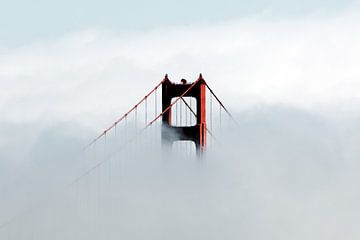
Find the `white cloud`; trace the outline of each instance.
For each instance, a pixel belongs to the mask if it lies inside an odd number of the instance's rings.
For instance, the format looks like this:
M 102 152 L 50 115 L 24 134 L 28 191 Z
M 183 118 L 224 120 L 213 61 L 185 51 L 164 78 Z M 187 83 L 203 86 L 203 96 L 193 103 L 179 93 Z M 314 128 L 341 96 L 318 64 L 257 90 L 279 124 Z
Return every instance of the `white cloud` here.
M 10 49 L 0 56 L 0 82 L 4 90 L 0 97 L 0 120 L 14 122 L 48 120 L 62 120 L 95 121 L 90 125 L 111 121 L 130 106 L 162 78 L 164 73 L 169 73 L 173 80 L 178 80 L 182 77 L 195 79 L 199 71 L 203 73 L 208 81 L 231 108 L 238 110 L 260 104 L 283 104 L 308 109 L 331 108 L 335 106 L 352 110 L 355 105 L 359 103 L 360 73 L 358 66 L 360 59 L 360 34 L 357 30 L 360 20 L 355 11 L 349 11 L 333 17 L 272 20 L 245 19 L 212 26 L 204 25 L 117 36 L 107 32 L 96 30 L 90 30 L 68 35 L 61 39 L 46 43 L 40 43 L 15 49 Z

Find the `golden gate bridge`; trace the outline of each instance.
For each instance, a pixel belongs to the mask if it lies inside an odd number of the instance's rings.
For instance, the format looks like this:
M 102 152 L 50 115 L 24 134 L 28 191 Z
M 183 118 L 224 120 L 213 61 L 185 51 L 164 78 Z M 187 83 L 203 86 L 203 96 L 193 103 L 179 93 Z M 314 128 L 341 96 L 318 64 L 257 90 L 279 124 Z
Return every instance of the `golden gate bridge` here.
M 85 222 L 90 218 L 101 219 L 100 200 L 105 193 L 104 189 L 116 188 L 121 180 L 117 172 L 121 168 L 120 163 L 122 158 L 131 158 L 131 152 L 136 154 L 154 151 L 165 153 L 174 152 L 183 157 L 203 158 L 207 151 L 218 145 L 217 134 L 221 134 L 222 127 L 228 119 L 236 123 L 232 115 L 202 76 L 201 73 L 196 80 L 190 83 L 184 79 L 177 83 L 171 82 L 167 74 L 151 91 L 83 148 L 84 165 L 81 174 L 74 179 L 64 190 L 56 194 L 55 202 L 63 206 L 62 201 L 72 209 L 72 220 L 76 219 L 81 222 Z M 70 216 L 63 216 L 57 207 L 49 206 L 45 207 L 40 203 L 16 217 L 0 225 L 0 239 L 31 239 L 66 239 L 66 230 L 60 230 L 57 223 L 60 219 Z M 79 233 L 73 229 L 68 231 L 76 239 L 87 239 L 83 233 Z M 39 218 L 47 219 L 49 224 L 28 224 L 36 222 Z M 39 211 L 34 209 L 44 209 Z

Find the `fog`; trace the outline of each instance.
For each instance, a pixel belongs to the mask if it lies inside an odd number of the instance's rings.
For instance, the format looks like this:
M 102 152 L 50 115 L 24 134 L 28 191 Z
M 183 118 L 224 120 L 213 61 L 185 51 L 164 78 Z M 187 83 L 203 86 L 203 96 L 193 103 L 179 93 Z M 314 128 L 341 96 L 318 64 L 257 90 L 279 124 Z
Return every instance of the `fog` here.
M 268 21 L 249 19 L 212 26 L 196 26 L 134 34 L 130 36 L 114 36 L 108 32 L 89 30 L 68 35 L 56 40 L 4 51 L 0 58 L 0 80 L 5 88 L 0 97 L 0 197 L 0 239 L 150 239 L 359 239 L 358 223 L 360 192 L 357 188 L 360 151 L 358 145 L 360 139 L 358 95 L 360 73 L 358 69 L 359 53 L 357 28 L 359 21 L 356 8 L 332 17 Z M 117 135 L 113 132 L 86 151 L 82 150 L 84 146 L 111 124 L 159 81 L 167 71 L 171 80 L 177 81 L 184 77 L 192 82 L 200 71 L 233 114 L 237 124 L 228 119 L 216 130 L 216 141 L 208 137 L 209 148 L 201 159 L 196 158 L 187 147 L 185 156 L 177 151 L 164 152 L 161 148 L 159 124 L 156 124 L 139 137 L 131 139 L 138 129 L 118 129 Z M 132 144 L 123 144 L 130 138 Z
M 357 239 L 360 233 L 356 221 L 360 209 L 358 204 L 360 195 L 357 185 L 359 165 L 358 158 L 360 153 L 357 146 L 360 136 L 355 120 L 340 123 L 314 114 L 281 106 L 268 106 L 235 114 L 239 125 L 229 123 L 224 126 L 222 135 L 217 138 L 216 147 L 210 148 L 204 157 L 174 155 L 169 152 L 164 153 L 157 144 L 145 144 L 140 140 L 132 147 L 113 152 L 98 144 L 96 151 L 85 154 L 80 150 L 91 134 L 73 135 L 72 126 L 61 126 L 45 131 L 33 146 L 28 164 L 7 170 L 7 174 L 2 174 L 1 215 L 4 219 L 15 216 L 1 228 L 3 239 L 97 239 L 101 238 L 152 239 L 196 239 L 236 239 L 240 238 L 249 239 L 317 239 L 321 238 L 334 239 Z M 108 159 L 101 166 L 70 186 L 73 180 L 102 159 Z M 108 136 L 108 147 L 113 139 Z

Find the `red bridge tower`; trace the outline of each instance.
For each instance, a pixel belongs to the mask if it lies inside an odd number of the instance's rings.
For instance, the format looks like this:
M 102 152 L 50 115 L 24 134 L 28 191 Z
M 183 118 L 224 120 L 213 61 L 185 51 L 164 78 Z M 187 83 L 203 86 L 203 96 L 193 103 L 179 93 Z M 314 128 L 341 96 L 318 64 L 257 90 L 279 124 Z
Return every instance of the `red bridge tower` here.
M 172 145 L 173 142 L 178 141 L 193 141 L 196 147 L 197 153 L 201 154 L 204 150 L 206 146 L 206 134 L 207 130 L 206 125 L 206 84 L 201 74 L 200 75 L 197 81 L 193 83 L 187 83 L 183 79 L 181 84 L 172 83 L 168 78 L 167 75 L 162 83 L 162 110 L 164 113 L 162 116 L 162 133 L 161 131 L 163 145 Z M 196 124 L 192 126 L 172 126 L 171 121 L 172 115 L 171 106 L 172 108 L 171 100 L 178 97 L 193 97 L 196 101 Z

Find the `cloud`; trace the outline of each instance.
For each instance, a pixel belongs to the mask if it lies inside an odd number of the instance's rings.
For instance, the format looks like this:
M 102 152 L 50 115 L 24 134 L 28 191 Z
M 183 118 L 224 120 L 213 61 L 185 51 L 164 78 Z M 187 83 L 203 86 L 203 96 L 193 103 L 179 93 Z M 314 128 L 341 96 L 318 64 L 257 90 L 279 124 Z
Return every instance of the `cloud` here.
M 218 136 L 222 143 L 202 160 L 162 153 L 154 142 L 137 140 L 136 145 L 128 146 L 85 177 L 72 187 L 62 188 L 66 183 L 110 154 L 111 143 L 122 136 L 111 135 L 107 139 L 107 144 L 103 141 L 80 157 L 77 150 L 81 145 L 83 135 L 75 134 L 71 126 L 63 126 L 44 132 L 34 146 L 29 157 L 33 161 L 23 169 L 22 178 L 2 189 L 1 209 L 3 218 L 21 212 L 20 216 L 0 231 L 0 236 L 24 239 L 28 236 L 51 238 L 55 234 L 58 238 L 77 239 L 97 239 L 101 237 L 135 239 L 181 239 L 195 237 L 199 239 L 237 239 L 241 237 L 245 239 L 269 238 L 274 239 L 316 239 L 320 238 L 337 239 L 342 236 L 348 239 L 357 239 L 359 235 L 356 223 L 356 217 L 360 210 L 358 203 L 360 194 L 357 187 L 359 166 L 358 159 L 360 152 L 351 147 L 360 137 L 359 131 L 353 133 L 350 141 L 346 132 L 339 134 L 338 127 L 327 119 L 302 110 L 284 107 L 261 107 L 238 113 L 239 127 L 224 125 L 223 136 Z M 341 122 L 350 128 L 354 128 L 355 123 Z M 121 143 L 112 147 L 122 148 Z
M 0 128 L 4 135 L 0 140 L 1 176 L 0 222 L 29 208 L 15 223 L 0 229 L 0 236 L 22 238 L 35 237 L 58 238 L 97 239 L 104 236 L 131 239 L 182 239 L 186 238 L 207 239 L 260 239 L 264 238 L 277 239 L 358 239 L 359 232 L 355 223 L 359 212 L 358 169 L 360 131 L 358 127 L 359 51 L 360 34 L 355 31 L 360 19 L 354 10 L 331 17 L 269 20 L 252 18 L 215 25 L 201 25 L 124 35 L 119 35 L 100 30 L 88 30 L 67 35 L 60 39 L 7 50 L 0 57 L 0 80 L 4 90 L 0 96 Z M 168 73 L 172 80 L 187 79 L 194 80 L 200 71 L 234 113 L 239 123 L 238 128 L 224 129 L 218 137 L 222 144 L 217 150 L 210 151 L 205 161 L 161 155 L 149 142 L 127 148 L 126 157 L 116 155 L 74 187 L 67 188 L 57 196 L 57 190 L 102 160 L 114 135 L 109 136 L 107 145 L 102 142 L 84 157 L 80 150 L 84 143 L 114 120 Z
M 199 72 L 203 72 L 207 80 L 233 109 L 249 107 L 260 104 L 284 104 L 308 109 L 331 108 L 335 105 L 342 109 L 356 107 L 359 102 L 357 91 L 359 87 L 359 73 L 357 64 L 360 54 L 359 42 L 360 34 L 355 30 L 360 22 L 355 10 L 330 17 L 313 17 L 294 19 L 281 19 L 275 20 L 251 18 L 215 25 L 201 25 L 139 33 L 118 35 L 99 30 L 89 30 L 71 34 L 50 42 L 43 42 L 19 48 L 10 49 L 0 56 L 0 76 L 2 87 L 7 90 L 0 97 L 2 120 L 11 122 L 64 120 L 71 119 L 86 124 L 90 124 L 88 119 L 102 119 L 95 124 L 108 122 L 115 115 L 124 111 L 144 93 L 159 81 L 166 72 L 176 81 L 183 77 L 194 80 Z

